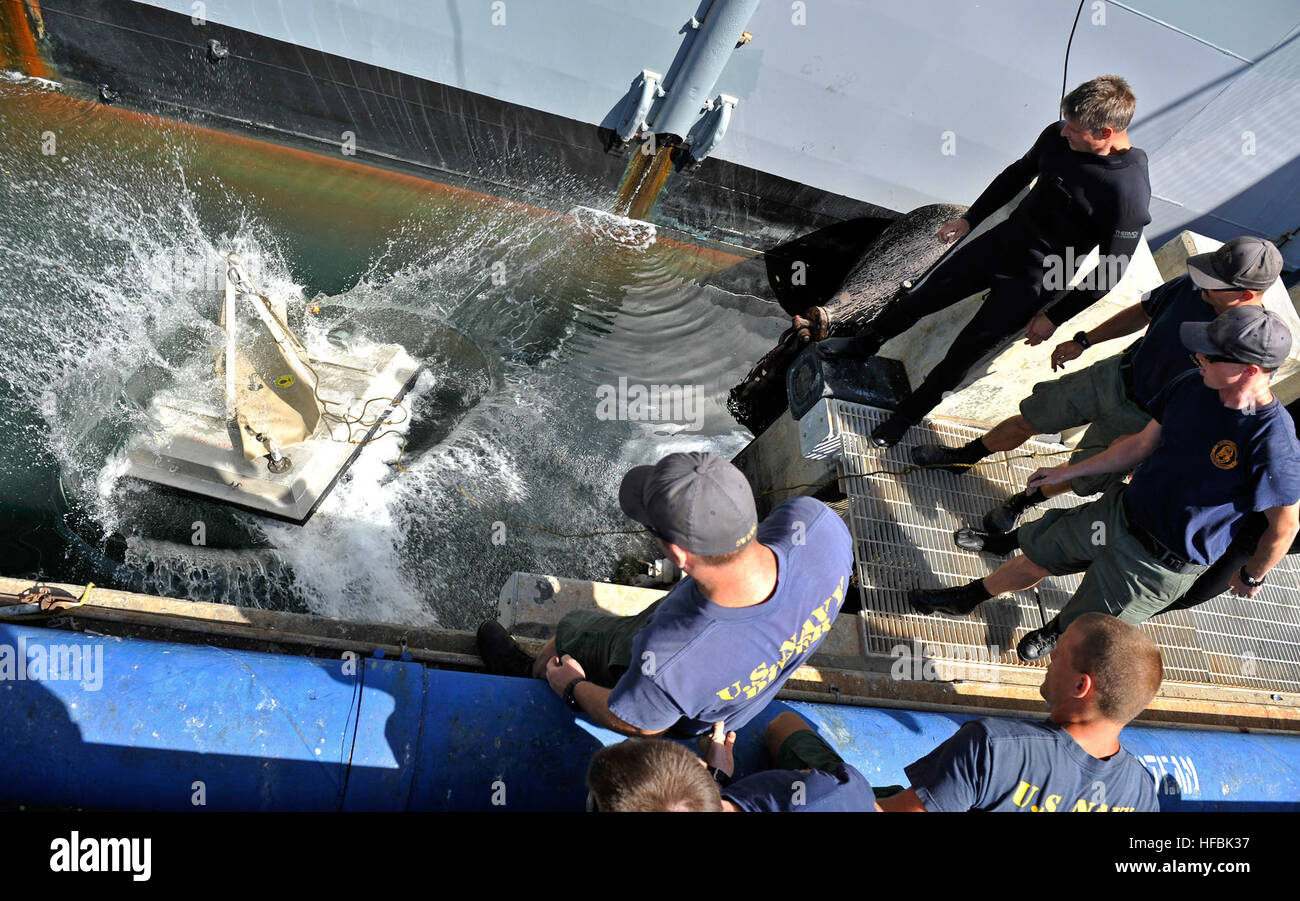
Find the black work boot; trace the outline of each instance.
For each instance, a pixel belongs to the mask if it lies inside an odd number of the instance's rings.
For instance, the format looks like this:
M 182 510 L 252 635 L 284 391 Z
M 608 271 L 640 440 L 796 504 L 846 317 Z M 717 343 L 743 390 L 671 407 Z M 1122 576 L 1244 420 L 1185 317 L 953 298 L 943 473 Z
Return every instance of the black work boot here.
M 1053 618 L 1043 628 L 1031 631 L 1023 637 L 1017 646 L 1017 653 L 1022 660 L 1029 661 L 1037 660 L 1051 653 L 1057 644 L 1061 635 L 1057 619 Z
M 942 613 L 957 616 L 969 615 L 981 602 L 989 599 L 991 595 L 984 589 L 981 579 L 963 586 L 932 590 L 916 589 L 909 593 L 908 599 L 911 606 L 919 612 L 927 614 Z
M 502 626 L 497 621 L 487 621 L 481 624 L 477 632 L 477 644 L 479 652 L 491 674 L 524 678 L 532 678 L 534 659 L 516 643 Z
M 1020 516 L 1029 508 L 1046 500 L 1041 490 L 1036 488 L 1017 493 L 1001 505 L 985 515 L 983 522 L 986 532 L 1009 532 L 1014 528 Z
M 993 532 L 984 532 L 970 528 L 963 528 L 953 532 L 954 543 L 961 549 L 976 552 L 985 552 L 1000 556 L 1007 556 L 1019 547 L 1018 540 L 1018 529 L 1007 533 Z
M 915 465 L 940 469 L 959 475 L 966 473 L 980 460 L 991 453 L 982 444 L 979 439 L 975 440 L 959 448 L 951 448 L 939 445 L 921 445 L 911 450 L 911 459 Z
M 876 448 L 887 449 L 897 444 L 911 427 L 915 425 L 916 421 L 905 417 L 896 412 L 872 431 L 869 439 Z

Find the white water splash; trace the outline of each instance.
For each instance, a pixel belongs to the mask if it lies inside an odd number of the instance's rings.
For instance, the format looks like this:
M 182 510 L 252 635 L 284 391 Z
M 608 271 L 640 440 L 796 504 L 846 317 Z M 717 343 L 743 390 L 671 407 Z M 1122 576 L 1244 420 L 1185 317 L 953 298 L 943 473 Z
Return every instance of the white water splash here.
M 10 84 L 30 87 L 45 91 L 60 91 L 62 87 L 61 83 L 12 70 L 0 70 L 0 80 Z

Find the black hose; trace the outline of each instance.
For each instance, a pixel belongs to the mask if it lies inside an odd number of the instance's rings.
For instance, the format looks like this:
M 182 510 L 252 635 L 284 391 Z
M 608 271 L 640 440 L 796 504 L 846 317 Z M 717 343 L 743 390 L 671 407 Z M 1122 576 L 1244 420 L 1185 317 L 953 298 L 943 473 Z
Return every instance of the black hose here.
M 1068 72 L 1068 62 L 1073 39 L 1084 4 L 1087 0 L 1080 0 L 1080 2 L 1069 37 L 1065 54 L 1063 69 L 1063 76 L 1061 94 L 1060 100 L 1058 104 L 1058 114 L 1063 104 L 1067 86 Z

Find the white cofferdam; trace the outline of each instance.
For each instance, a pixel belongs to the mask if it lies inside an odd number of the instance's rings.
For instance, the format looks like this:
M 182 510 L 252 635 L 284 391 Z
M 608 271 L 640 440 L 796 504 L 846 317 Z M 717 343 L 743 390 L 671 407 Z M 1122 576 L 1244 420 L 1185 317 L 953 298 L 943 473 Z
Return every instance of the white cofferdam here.
M 406 420 L 393 414 L 420 372 L 420 364 L 399 344 L 372 344 L 347 354 L 333 348 L 311 353 L 288 328 L 286 303 L 263 295 L 251 284 L 237 255 L 226 253 L 226 281 L 220 321 L 227 335 L 208 384 L 175 386 L 155 395 L 149 406 L 150 429 L 133 439 L 127 451 L 129 476 L 297 524 L 307 520 L 356 456 L 385 431 Z

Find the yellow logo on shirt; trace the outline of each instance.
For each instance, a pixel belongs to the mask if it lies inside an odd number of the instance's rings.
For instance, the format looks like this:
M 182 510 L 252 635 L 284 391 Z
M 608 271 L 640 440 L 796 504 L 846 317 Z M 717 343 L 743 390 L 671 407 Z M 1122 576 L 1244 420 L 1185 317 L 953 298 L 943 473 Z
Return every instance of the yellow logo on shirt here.
M 744 679 L 736 681 L 716 692 L 717 697 L 725 701 L 737 700 L 743 696 L 747 700 L 752 699 L 778 677 L 792 658 L 807 651 L 815 645 L 831 630 L 835 615 L 843 604 L 845 584 L 842 576 L 835 590 L 821 605 L 812 610 L 802 627 L 782 643 L 779 649 L 780 657 L 774 662 L 760 662 Z M 830 606 L 835 603 L 835 611 L 831 613 Z
M 1090 800 L 1079 797 L 1072 806 L 1062 804 L 1063 796 L 1058 794 L 1041 795 L 1039 803 L 1030 804 L 1035 794 L 1039 791 L 1039 787 L 1021 780 L 1011 801 L 1016 807 L 1034 812 L 1134 812 L 1135 806 L 1110 806 L 1097 798 Z
M 1211 461 L 1218 469 L 1227 470 L 1234 468 L 1238 462 L 1238 452 L 1237 445 L 1232 440 L 1222 440 L 1215 444 L 1211 452 Z

